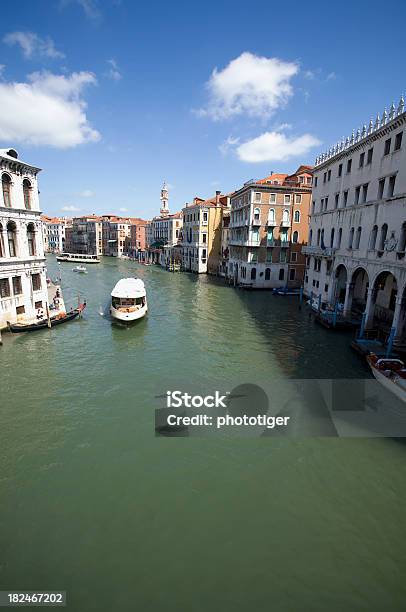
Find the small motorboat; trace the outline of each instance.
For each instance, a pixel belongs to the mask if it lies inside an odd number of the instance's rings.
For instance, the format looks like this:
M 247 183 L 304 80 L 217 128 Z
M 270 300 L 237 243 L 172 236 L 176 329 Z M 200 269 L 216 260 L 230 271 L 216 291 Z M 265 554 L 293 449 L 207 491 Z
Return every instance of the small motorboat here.
M 71 270 L 78 273 L 87 274 L 87 270 L 85 266 L 79 265 L 74 268 Z
M 381 358 L 371 352 L 366 358 L 375 379 L 383 385 L 388 390 L 393 393 L 404 402 L 406 402 L 406 370 L 404 362 L 399 359 L 385 358 Z
M 61 313 L 49 319 L 41 319 L 33 323 L 23 324 L 15 324 L 9 325 L 9 329 L 12 333 L 16 333 L 36 331 L 41 329 L 52 328 L 56 326 L 72 320 L 80 316 L 86 307 L 86 302 L 84 302 L 77 307 L 65 313 Z
M 111 293 L 111 301 L 110 312 L 112 317 L 123 322 L 131 322 L 139 319 L 145 316 L 148 310 L 145 286 L 141 279 L 133 278 L 122 278 L 115 286 Z
M 300 294 L 300 288 L 278 287 L 280 288 L 274 288 L 272 289 L 272 293 L 273 295 L 286 296 L 299 296 Z

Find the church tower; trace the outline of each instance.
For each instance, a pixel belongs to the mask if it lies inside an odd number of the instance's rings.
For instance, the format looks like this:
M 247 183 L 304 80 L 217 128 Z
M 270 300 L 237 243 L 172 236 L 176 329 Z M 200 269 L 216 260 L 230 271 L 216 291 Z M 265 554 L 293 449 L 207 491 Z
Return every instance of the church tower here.
M 165 181 L 164 180 L 163 186 L 161 190 L 161 197 L 160 195 L 161 202 L 160 215 L 161 217 L 165 217 L 169 215 L 168 198 L 169 200 L 167 186 Z

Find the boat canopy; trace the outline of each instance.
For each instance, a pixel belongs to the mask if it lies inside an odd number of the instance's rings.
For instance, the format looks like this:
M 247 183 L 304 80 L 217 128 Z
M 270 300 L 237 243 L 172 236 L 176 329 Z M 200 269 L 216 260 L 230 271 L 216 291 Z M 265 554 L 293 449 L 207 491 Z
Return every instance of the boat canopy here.
M 145 285 L 141 279 L 131 278 L 123 278 L 117 283 L 111 293 L 111 297 L 124 298 L 133 298 L 142 297 L 146 295 Z

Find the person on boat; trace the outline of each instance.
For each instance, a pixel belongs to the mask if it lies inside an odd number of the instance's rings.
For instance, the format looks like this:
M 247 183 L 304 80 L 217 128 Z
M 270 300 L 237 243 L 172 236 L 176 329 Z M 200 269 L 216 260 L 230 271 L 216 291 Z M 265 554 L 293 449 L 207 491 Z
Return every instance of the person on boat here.
M 43 319 L 44 315 L 44 312 L 42 308 L 38 308 L 37 311 L 36 317 L 38 321 L 39 320 Z

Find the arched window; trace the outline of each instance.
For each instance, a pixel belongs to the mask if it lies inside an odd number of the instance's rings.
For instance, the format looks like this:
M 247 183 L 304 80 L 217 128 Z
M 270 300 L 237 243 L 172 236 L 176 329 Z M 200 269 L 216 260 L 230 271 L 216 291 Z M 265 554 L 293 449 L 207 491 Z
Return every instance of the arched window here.
M 338 233 L 337 246 L 338 250 L 341 246 L 342 238 L 342 228 L 340 226 Z
M 334 246 L 335 229 L 333 228 L 331 229 L 330 240 L 330 247 L 333 248 Z
M 371 250 L 375 250 L 376 246 L 377 237 L 378 233 L 378 226 L 376 225 L 375 224 L 371 231 L 369 249 Z
M 255 267 L 251 269 L 251 280 L 255 280 L 256 278 L 256 269 Z
M 35 234 L 35 228 L 34 226 L 31 222 L 27 227 L 27 231 L 28 251 L 30 256 L 34 256 L 36 255 Z
M 16 230 L 16 226 L 14 222 L 9 222 L 7 225 L 7 233 L 9 252 L 9 256 L 12 257 L 16 257 L 17 255 L 17 249 Z
M 265 273 L 265 280 L 270 280 L 270 268 L 266 268 Z
M 289 223 L 289 210 L 285 209 L 283 212 L 283 216 L 282 217 L 283 223 Z
M 3 196 L 4 206 L 7 207 L 11 207 L 11 179 L 9 175 L 7 174 L 3 174 L 2 177 L 2 186 Z
M 24 207 L 29 210 L 31 209 L 31 189 L 32 189 L 30 181 L 28 179 L 24 179 L 23 184 Z
M 255 208 L 254 211 L 254 221 L 258 223 L 260 220 L 260 210 L 259 208 Z
M 348 247 L 350 249 L 354 248 L 353 247 L 354 233 L 354 228 L 351 228 L 349 236 Z
M 400 252 L 404 252 L 406 248 L 406 223 L 405 221 L 402 225 L 397 251 Z
M 273 224 L 275 221 L 275 210 L 273 209 L 269 209 L 268 216 L 268 222 L 269 224 Z
M 300 211 L 296 210 L 294 213 L 294 222 L 299 223 L 300 221 Z
M 387 236 L 388 229 L 388 225 L 387 224 L 383 224 L 381 230 L 379 245 L 379 249 L 377 250 L 384 251 L 385 243 Z
M 309 245 L 312 245 L 312 239 L 313 231 L 314 230 L 310 229 L 309 236 Z
M 355 244 L 354 248 L 356 249 L 359 249 L 361 237 L 362 228 L 358 226 L 355 240 Z
M 299 235 L 297 231 L 295 231 L 293 232 L 292 241 L 294 243 L 298 243 Z

